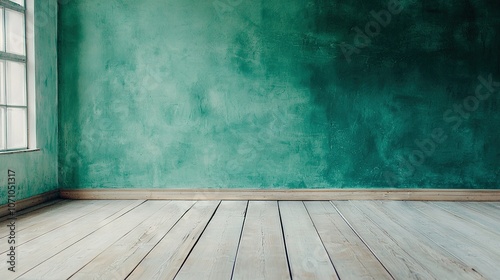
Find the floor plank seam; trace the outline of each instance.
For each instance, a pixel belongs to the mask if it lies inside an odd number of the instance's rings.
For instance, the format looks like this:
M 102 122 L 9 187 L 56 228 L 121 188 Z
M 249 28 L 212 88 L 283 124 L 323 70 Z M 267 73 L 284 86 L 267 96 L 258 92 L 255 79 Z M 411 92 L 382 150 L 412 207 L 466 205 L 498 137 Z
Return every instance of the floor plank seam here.
M 138 204 L 134 207 L 125 212 L 118 216 L 113 220 L 115 220 L 122 217 L 123 216 L 140 206 L 147 202 L 149 200 L 144 200 L 139 204 Z M 106 219 L 114 215 L 115 214 L 113 214 L 109 215 L 109 216 L 104 219 Z
M 487 231 L 500 237 L 500 233 L 492 230 L 482 223 L 477 221 L 470 217 L 463 217 L 457 212 L 446 208 L 439 204 L 433 203 L 431 204 L 450 214 L 458 218 L 462 218 L 466 222 L 472 224 L 476 225 L 475 226 Z M 473 212 L 477 214 L 481 213 L 475 209 L 470 208 L 466 207 L 468 209 Z
M 102 225 L 83 237 L 70 244 L 56 253 L 51 256 L 40 263 L 32 267 L 17 277 L 16 279 L 28 273 L 32 270 L 46 262 L 61 252 L 67 249 L 91 235 L 95 232 L 127 213 L 128 213 L 133 210 L 140 205 L 141 205 L 146 201 L 143 201 L 143 202 L 130 209 L 121 215 L 112 220 L 107 223 Z M 128 206 L 126 206 L 113 213 L 116 214 Z M 111 215 L 106 218 L 113 216 Z M 101 207 L 102 208 L 97 208 L 99 209 L 103 208 Z
M 494 219 L 497 219 L 498 217 L 494 215 L 493 214 L 492 216 L 490 212 L 480 211 L 476 208 L 471 205 L 467 204 L 464 204 L 464 208 L 465 206 L 466 208 L 477 212 L 487 216 Z M 488 204 L 490 205 L 494 208 L 496 209 L 500 209 L 500 207 L 498 207 L 494 204 Z
M 380 226 L 380 224 L 375 221 L 370 217 L 365 214 L 362 209 L 361 209 L 356 205 L 352 205 L 359 211 L 363 214 L 363 216 L 367 219 L 372 223 L 387 236 L 390 240 L 396 244 L 398 244 L 397 240 L 394 239 L 393 235 L 390 234 L 387 230 Z M 430 274 L 432 274 L 428 267 L 419 259 L 418 258 L 414 258 L 412 252 L 409 252 L 405 249 L 400 246 L 398 246 L 401 251 L 405 253 L 412 258 L 415 262 L 416 263 L 423 268 L 426 268 Z
M 500 202 L 488 202 L 488 206 L 489 205 L 497 209 L 500 209 Z
M 462 263 L 465 266 L 469 267 L 474 271 L 480 275 L 482 276 L 482 273 L 478 271 L 472 266 L 467 263 L 467 261 L 458 255 L 452 252 L 447 248 L 430 237 L 426 234 L 418 230 L 416 232 L 421 235 L 432 244 L 436 246 L 438 248 L 442 248 L 440 249 L 451 257 Z M 392 216 L 386 214 L 386 211 L 383 211 L 384 214 L 386 218 L 394 222 L 396 222 L 396 217 L 390 217 Z M 383 202 L 377 201 L 375 202 L 380 205 Z M 405 203 L 406 205 L 406 202 L 402 202 Z M 409 206 L 405 206 L 408 207 L 409 209 Z
M 471 244 L 482 250 L 482 253 L 488 252 L 500 259 L 500 253 L 496 252 L 486 245 L 482 244 L 478 241 L 474 239 L 472 239 L 461 231 L 452 227 L 448 227 L 448 230 L 455 232 L 455 236 L 458 236 L 468 241 L 468 244 Z M 418 212 L 424 217 L 427 217 L 427 219 L 432 220 L 437 223 L 439 221 L 434 217 L 425 213 L 426 212 L 414 206 L 410 206 L 408 202 L 405 202 L 407 209 L 413 209 Z M 457 259 L 466 264 L 466 262 L 463 258 L 457 255 L 452 253 L 444 247 L 434 242 L 435 243 Z M 477 271 L 474 267 L 470 266 L 472 268 L 477 272 L 482 275 L 481 271 Z M 462 221 L 466 222 L 463 218 Z
M 333 202 L 334 201 L 329 201 L 342 218 L 356 235 L 378 261 L 387 272 L 392 278 L 392 279 L 396 280 L 396 278 L 394 276 L 384 264 L 374 251 L 361 236 L 354 228 L 350 222 L 348 220 L 341 212 Z
M 283 225 L 283 221 L 281 213 L 280 204 L 279 200 L 278 202 L 277 200 L 277 204 L 280 222 L 281 231 L 282 233 L 284 246 L 285 250 L 285 254 L 287 261 L 288 270 L 290 278 L 290 280 L 293 280 L 293 278 L 290 264 L 290 260 L 288 255 L 288 251 L 285 234 Z
M 167 199 L 162 202 L 148 200 L 85 201 L 57 200 L 36 209 L 26 208 L 16 221 L 22 239 L 17 242 L 20 251 L 15 254 L 23 258 L 15 274 L 8 274 L 7 265 L 0 263 L 0 279 L 152 279 L 156 277 L 167 279 L 386 279 L 498 279 L 500 223 L 498 219 L 500 203 L 412 201 L 389 202 L 380 200 L 362 201 L 351 200 L 297 201 L 277 201 L 252 204 L 252 199 L 243 199 L 238 202 L 185 200 L 178 205 Z
M 77 217 L 73 220 L 69 221 L 54 228 L 31 239 L 23 241 L 23 243 L 19 243 L 18 246 L 20 246 L 33 240 L 38 238 L 55 231 L 60 228 L 74 222 L 78 222 L 78 220 L 83 218 L 88 215 L 93 213 L 96 212 L 104 207 L 109 204 L 109 203 L 95 209 L 90 212 L 86 213 L 81 216 Z M 21 232 L 22 230 L 18 231 Z
M 84 268 L 95 259 L 99 257 L 100 254 L 108 249 L 121 240 L 121 238 L 125 237 L 127 235 L 142 224 L 142 222 L 140 223 L 139 223 L 134 227 L 125 233 L 119 238 L 114 242 L 112 243 L 107 247 L 100 253 L 83 265 L 74 273 L 70 276 L 67 278 L 70 279 L 80 271 Z M 158 211 L 159 211 L 167 206 L 169 204 L 167 204 L 158 209 Z M 145 203 L 150 200 L 147 200 L 143 202 Z M 143 222 L 146 220 L 147 220 L 147 218 L 143 220 Z M 138 205 L 138 206 L 143 204 L 142 203 Z M 132 210 L 136 208 L 135 206 Z M 119 218 L 118 216 L 117 220 Z
M 329 259 L 339 280 L 341 280 L 340 276 L 336 267 L 332 259 L 331 258 L 330 254 L 329 254 L 322 237 L 321 237 L 315 223 L 314 222 L 309 211 L 303 200 L 302 203 L 304 207 L 305 208 L 311 222 L 312 223 L 317 235 L 319 235 L 318 236 L 325 251 L 326 252 Z
M 488 245 L 482 244 L 478 240 L 474 239 L 472 239 L 461 231 L 456 229 L 452 227 L 448 227 L 451 228 L 449 229 L 455 232 L 457 236 L 459 236 L 464 239 L 466 239 L 471 243 L 478 247 L 487 252 L 491 252 L 491 253 L 500 257 L 500 254 L 494 251 L 491 251 L 491 249 Z M 428 219 L 431 219 L 435 221 L 435 222 L 439 222 L 435 216 L 433 216 L 426 214 L 423 210 L 416 208 L 412 206 L 408 206 L 407 208 L 412 208 L 421 213 L 424 217 L 428 217 Z M 466 222 L 463 218 L 459 217 L 462 221 Z M 407 201 L 406 204 L 410 204 Z
M 141 259 L 127 275 L 124 279 L 128 279 L 130 276 L 135 270 L 144 260 L 154 249 L 167 235 L 182 219 L 193 207 L 196 203 L 193 203 L 179 218 L 170 228 L 158 241 L 155 245 L 151 247 L 151 248 Z
M 59 199 L 61 198 L 57 199 L 46 202 L 27 208 L 24 209 L 20 211 L 16 211 L 16 216 L 19 216 L 27 214 L 44 208 L 47 207 L 66 201 L 72 201 L 68 199 Z M 6 215 L 1 217 L 0 218 L 0 222 L 1 222 L 12 219 L 10 215 Z
M 23 216 L 39 210 L 46 207 L 42 207 L 40 208 L 31 210 L 33 211 L 28 211 L 24 213 L 18 212 L 16 212 L 16 218 L 23 219 Z M 0 223 L 5 222 L 10 220 L 12 218 L 9 216 L 4 216 L 7 217 L 4 221 L 0 219 Z M 4 238 L 9 236 L 9 235 L 6 231 L 5 235 L 0 235 L 0 238 Z M 16 232 L 20 232 L 29 228 L 30 227 L 24 227 L 26 228 L 21 228 Z M 54 203 L 54 204 L 45 206 L 47 207 L 56 205 L 58 203 Z M 18 220 L 18 222 L 22 223 L 22 220 Z M 27 208 L 29 209 L 22 210 L 25 211 L 32 208 Z M 59 207 L 61 207 L 60 204 Z M 4 252 L 0 252 L 1 253 L 3 253 Z
M 236 260 L 237 260 L 241 242 L 241 239 L 243 235 L 243 232 L 245 225 L 247 214 L 248 213 L 249 201 L 247 200 L 244 216 L 239 238 L 238 242 L 237 249 L 235 256 L 234 261 L 232 268 L 231 275 L 230 279 L 233 279 L 234 275 L 235 268 L 236 264 Z
M 222 201 L 219 201 L 219 203 L 206 224 L 200 234 L 184 259 L 182 263 L 179 267 L 173 278 L 174 279 L 175 279 L 189 257 L 201 238 L 205 232 L 208 226 L 217 212 L 220 206 Z

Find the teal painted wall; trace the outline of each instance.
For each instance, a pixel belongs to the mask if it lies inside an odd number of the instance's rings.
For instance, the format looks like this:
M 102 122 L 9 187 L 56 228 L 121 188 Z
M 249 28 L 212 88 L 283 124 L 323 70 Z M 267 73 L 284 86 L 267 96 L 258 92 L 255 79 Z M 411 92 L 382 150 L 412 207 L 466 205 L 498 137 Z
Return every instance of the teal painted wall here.
M 46 192 L 58 189 L 57 150 L 57 0 L 36 0 L 35 5 L 35 24 L 36 88 L 37 138 L 37 145 L 40 150 L 35 152 L 0 155 L 0 205 L 7 203 L 7 173 L 10 168 L 16 172 L 17 191 L 15 200 L 20 200 Z
M 340 188 L 348 187 L 497 188 L 500 181 L 500 124 L 498 84 L 500 80 L 500 3 L 490 0 L 437 0 L 407 1 L 388 5 L 388 1 L 283 0 L 263 1 L 231 0 L 204 1 L 188 0 L 107 0 L 71 1 L 60 8 L 59 21 L 59 183 L 62 188 Z M 487 79 L 491 73 L 491 86 L 483 86 L 478 77 Z

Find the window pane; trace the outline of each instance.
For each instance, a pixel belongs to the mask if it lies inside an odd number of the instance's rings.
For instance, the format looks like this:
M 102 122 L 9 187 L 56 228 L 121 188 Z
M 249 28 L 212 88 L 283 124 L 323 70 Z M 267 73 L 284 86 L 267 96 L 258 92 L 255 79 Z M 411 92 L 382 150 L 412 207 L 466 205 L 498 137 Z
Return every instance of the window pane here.
M 26 106 L 26 68 L 24 63 L 22 63 L 7 61 L 6 65 L 7 103 L 9 105 Z
M 24 6 L 24 0 L 9 0 L 11 1 L 18 4 L 22 6 Z
M 12 10 L 7 9 L 5 10 L 6 36 L 6 52 L 21 55 L 25 55 L 25 37 L 24 16 L 23 14 Z
M 5 123 L 5 108 L 0 107 L 0 150 L 2 150 L 6 149 L 5 140 L 5 134 L 6 130 Z
M 4 31 L 4 27 L 3 12 L 3 8 L 0 8 L 0 51 L 5 51 Z
M 7 149 L 27 148 L 27 110 L 22 108 L 7 108 Z
M 5 78 L 4 71 L 5 61 L 1 60 L 0 61 L 0 104 L 6 105 L 5 88 Z

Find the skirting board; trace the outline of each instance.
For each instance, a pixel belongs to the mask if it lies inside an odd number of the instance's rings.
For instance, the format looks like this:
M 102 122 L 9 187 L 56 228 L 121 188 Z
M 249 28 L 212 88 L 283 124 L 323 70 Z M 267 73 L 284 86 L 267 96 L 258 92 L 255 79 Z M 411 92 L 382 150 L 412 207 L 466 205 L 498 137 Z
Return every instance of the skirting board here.
M 40 194 L 26 199 L 20 200 L 15 202 L 15 208 L 16 212 L 19 212 L 25 209 L 42 204 L 46 202 L 54 200 L 58 198 L 59 198 L 59 190 L 54 190 L 56 191 L 52 191 Z M 0 205 L 0 217 L 4 217 L 5 216 L 10 215 L 9 206 L 8 204 L 4 205 Z
M 439 189 L 335 189 L 281 190 L 275 189 L 271 190 L 249 189 L 76 189 L 72 190 L 61 190 L 60 193 L 61 198 L 72 199 L 84 199 L 129 200 L 133 199 L 150 200 L 290 200 L 311 200 L 315 201 L 326 200 L 382 200 L 425 201 L 500 201 L 500 190 L 461 190 Z

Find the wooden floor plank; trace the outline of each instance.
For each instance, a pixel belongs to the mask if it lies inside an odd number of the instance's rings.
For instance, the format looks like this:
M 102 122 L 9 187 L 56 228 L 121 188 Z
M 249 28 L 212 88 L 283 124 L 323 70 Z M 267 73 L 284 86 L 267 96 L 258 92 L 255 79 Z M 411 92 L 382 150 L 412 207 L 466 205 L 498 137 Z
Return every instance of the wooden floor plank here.
M 336 272 L 307 212 L 303 202 L 291 201 L 279 201 L 279 207 L 281 216 L 284 235 L 290 269 L 292 278 L 299 279 L 338 279 Z
M 486 204 L 494 207 L 500 209 L 500 202 L 488 202 L 490 203 L 486 203 Z
M 53 200 L 52 200 L 38 204 L 34 206 L 23 209 L 19 211 L 16 211 L 16 214 L 17 218 L 24 217 L 28 216 L 29 213 L 36 212 L 41 213 L 51 208 L 52 207 L 57 207 L 64 204 L 68 203 L 72 200 L 58 198 Z M 12 217 L 9 215 L 4 216 L 0 217 L 0 226 L 4 227 L 3 226 L 3 222 L 10 219 Z M 44 210 L 40 210 L 44 208 L 46 208 Z M 1 233 L 0 236 L 2 236 Z
M 16 273 L 9 272 L 5 261 L 0 262 L 0 279 L 95 279 L 243 279 L 392 279 L 492 279 L 498 279 L 500 255 L 500 203 L 458 202 L 346 201 L 293 201 L 223 201 L 60 201 L 39 209 L 26 210 L 16 221 L 17 242 L 21 244 L 16 249 L 17 262 Z M 5 238 L 7 221 L 2 221 L 0 231 L 0 254 L 5 255 Z
M 188 280 L 211 279 L 215 280 L 224 279 L 231 279 L 233 269 L 246 211 L 247 201 L 223 201 L 194 248 L 178 273 L 175 278 L 177 280 Z
M 369 249 L 343 219 L 335 209 L 332 204 L 327 201 L 319 201 L 317 202 L 304 202 L 313 222 L 334 265 L 338 274 L 341 279 L 392 279 L 392 277 Z
M 18 278 L 20 280 L 43 279 L 67 279 L 106 249 L 112 244 L 140 225 L 146 220 L 150 223 L 151 221 L 150 217 L 168 204 L 168 201 L 147 201 L 132 210 L 117 218 L 55 255 Z
M 182 264 L 195 244 L 210 220 L 220 201 L 199 201 L 191 208 L 154 248 L 139 264 L 129 276 L 127 279 L 173 279 L 179 270 Z
M 461 205 L 468 208 L 478 212 L 485 216 L 487 216 L 491 218 L 497 220 L 500 214 L 500 205 L 499 203 L 497 207 L 495 203 L 488 203 L 468 202 L 463 202 L 459 204 Z
M 406 202 L 395 202 L 376 202 L 383 208 L 386 215 L 391 216 L 398 220 L 404 226 L 409 229 L 416 230 L 430 239 L 436 244 L 468 265 L 488 279 L 496 279 L 498 275 L 498 261 L 495 260 L 496 256 L 480 248 L 469 242 L 468 238 L 465 238 L 454 230 L 445 225 L 439 223 L 415 209 L 409 207 Z
M 23 230 L 32 226 L 45 223 L 49 221 L 53 222 L 53 218 L 54 216 L 66 211 L 70 211 L 79 205 L 77 204 L 84 205 L 85 203 L 90 204 L 95 204 L 97 201 L 79 201 L 63 200 L 58 203 L 42 208 L 22 214 L 17 216 L 17 223 L 16 230 L 19 232 Z M 0 237 L 4 237 L 8 235 L 8 231 L 5 227 L 10 221 L 2 221 L 0 224 Z M 107 202 L 105 201 L 99 203 L 100 205 Z
M 79 279 L 83 280 L 92 279 L 101 279 L 105 280 L 112 279 L 125 279 L 132 271 L 139 262 L 148 254 L 173 226 L 189 209 L 194 203 L 194 201 L 173 201 L 169 202 L 165 202 L 165 206 L 148 218 L 137 227 L 106 249 L 83 268 L 69 279 Z
M 105 206 L 98 211 L 84 217 L 76 222 L 72 222 L 58 228 L 52 232 L 43 235 L 21 245 L 16 247 L 18 259 L 22 264 L 17 267 L 16 277 L 20 275 L 43 262 L 96 230 L 141 204 L 144 201 L 116 201 Z M 0 279 L 7 276 L 11 276 L 11 274 L 4 274 L 7 270 L 8 263 L 4 262 L 0 262 Z M 57 215 L 52 218 L 56 219 Z M 73 210 L 78 212 L 78 209 Z
M 78 201 L 77 203 L 73 203 L 64 206 L 58 209 L 57 213 L 53 213 L 51 210 L 51 216 L 42 215 L 37 219 L 31 219 L 27 220 L 19 219 L 16 222 L 16 230 L 18 237 L 16 241 L 17 246 L 23 244 L 40 236 L 48 233 L 66 224 L 73 222 L 78 222 L 79 219 L 94 212 L 111 203 L 111 201 Z M 7 237 L 2 237 L 0 240 L 0 244 L 7 243 Z M 21 228 L 17 228 L 18 224 Z
M 411 208 L 416 209 L 424 215 L 442 225 L 447 227 L 457 235 L 467 239 L 469 243 L 479 247 L 486 252 L 496 255 L 496 259 L 500 264 L 500 238 L 495 234 L 488 230 L 473 225 L 467 222 L 465 218 L 454 215 L 442 210 L 438 207 L 427 202 L 408 202 L 407 205 Z
M 457 202 L 453 203 L 447 202 L 434 202 L 436 203 L 431 203 L 452 214 L 463 219 L 468 223 L 478 226 L 495 234 L 496 234 L 500 240 L 500 219 L 497 218 L 500 217 L 500 209 L 497 211 L 493 211 L 493 214 L 495 214 L 496 218 L 491 217 L 491 216 L 486 214 L 484 210 L 478 207 L 467 205 L 467 203 Z
M 369 247 L 372 251 L 388 270 L 395 279 L 435 279 L 429 271 L 419 263 L 417 259 L 411 255 L 411 252 L 405 252 L 396 241 L 394 241 L 386 231 L 368 218 L 365 214 L 356 207 L 349 201 L 332 201 L 333 205 L 337 208 L 339 212 Z
M 474 269 L 452 255 L 448 251 L 444 250 L 419 232 L 408 228 L 397 219 L 392 219 L 385 214 L 376 203 L 372 202 L 353 201 L 351 203 L 361 211 L 372 221 L 387 231 L 390 237 L 406 252 L 410 254 L 423 266 L 433 275 L 435 279 L 485 279 L 480 275 Z
M 233 275 L 232 279 L 239 280 L 268 279 L 291 279 L 288 266 L 278 208 L 278 203 L 275 201 L 250 201 L 248 207 Z

